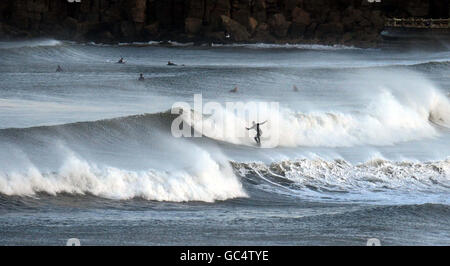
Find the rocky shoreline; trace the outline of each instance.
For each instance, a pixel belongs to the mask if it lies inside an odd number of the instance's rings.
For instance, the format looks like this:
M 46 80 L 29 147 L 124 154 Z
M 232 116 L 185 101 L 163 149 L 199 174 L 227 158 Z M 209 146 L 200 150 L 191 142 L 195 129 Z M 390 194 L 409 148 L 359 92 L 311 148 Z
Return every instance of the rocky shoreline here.
M 338 44 L 362 47 L 373 47 L 378 45 L 382 39 L 380 33 L 384 27 L 386 17 L 392 16 L 403 17 L 411 17 L 448 16 L 448 0 L 416 0 L 412 1 L 402 0 L 384 0 L 380 3 L 363 0 L 89 0 L 83 0 L 79 3 L 60 0 L 3 0 L 0 4 L 0 39 L 8 39 L 44 37 L 78 41 L 91 41 L 102 43 L 157 41 L 169 41 L 203 43 L 233 43 L 324 44 L 329 45 Z

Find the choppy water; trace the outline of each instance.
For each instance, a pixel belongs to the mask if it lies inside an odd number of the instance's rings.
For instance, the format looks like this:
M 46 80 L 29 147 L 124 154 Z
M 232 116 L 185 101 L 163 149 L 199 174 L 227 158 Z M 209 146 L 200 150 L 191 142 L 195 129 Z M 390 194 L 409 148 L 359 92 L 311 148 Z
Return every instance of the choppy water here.
M 83 244 L 194 245 L 210 244 L 291 245 L 364 245 L 368 238 L 379 238 L 384 245 L 449 245 L 450 238 L 450 51 L 445 49 L 410 50 L 390 49 L 359 49 L 350 47 L 307 45 L 215 45 L 211 46 L 122 44 L 118 46 L 71 43 L 51 40 L 0 43 L 0 244 L 40 244 L 63 245 L 68 238 L 78 237 Z M 170 125 L 177 116 L 169 113 L 172 104 L 181 101 L 193 104 L 194 94 L 202 94 L 204 103 L 215 101 L 225 106 L 225 102 L 279 102 L 279 108 L 260 112 L 258 119 L 270 121 L 263 128 L 264 136 L 277 137 L 264 139 L 261 148 L 255 147 L 252 134 L 244 129 L 252 122 L 234 113 L 222 113 L 219 120 L 200 118 L 204 126 L 202 138 L 173 138 Z M 219 124 L 220 134 L 204 125 Z M 140 72 L 147 78 L 143 83 L 136 80 Z M 165 66 L 168 60 L 180 64 L 174 67 Z M 56 65 L 61 65 L 65 72 L 55 73 Z M 114 63 L 123 56 L 127 64 Z M 228 91 L 236 86 L 240 89 L 236 94 Z M 195 120 L 192 125 L 197 129 L 199 120 Z

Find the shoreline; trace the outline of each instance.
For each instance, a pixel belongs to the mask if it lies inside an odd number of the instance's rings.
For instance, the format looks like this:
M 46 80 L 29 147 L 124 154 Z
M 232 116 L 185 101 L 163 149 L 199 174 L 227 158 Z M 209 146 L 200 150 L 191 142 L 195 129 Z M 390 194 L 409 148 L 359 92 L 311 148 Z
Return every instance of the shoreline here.
M 0 42 L 21 42 L 45 40 L 53 40 L 57 41 L 81 44 L 89 44 L 101 46 L 104 45 L 130 46 L 143 47 L 151 46 L 182 47 L 238 47 L 269 48 L 304 48 L 300 46 L 312 46 L 348 49 L 374 49 L 390 47 L 395 48 L 421 48 L 449 47 L 450 43 L 450 31 L 432 31 L 408 29 L 409 30 L 395 29 L 385 29 L 379 35 L 379 41 L 375 42 L 337 42 L 333 43 L 329 42 L 323 42 L 319 40 L 291 39 L 281 39 L 274 41 L 254 40 L 235 42 L 237 41 L 224 41 L 201 38 L 178 38 L 174 36 L 165 38 L 151 39 L 138 39 L 106 41 L 101 41 L 97 39 L 81 39 L 65 38 L 61 36 L 47 35 L 28 37 L 14 37 L 0 38 Z
M 152 43 L 169 46 L 173 43 L 188 44 L 195 46 L 232 45 L 255 45 L 259 44 L 274 45 L 311 45 L 334 46 L 338 46 L 358 48 L 380 48 L 383 43 L 381 32 L 377 37 L 377 41 L 370 42 L 368 41 L 357 41 L 337 42 L 323 41 L 316 39 L 306 39 L 302 38 L 292 39 L 278 39 L 274 40 L 256 39 L 252 39 L 244 41 L 224 40 L 209 38 L 205 38 L 197 37 L 193 38 L 185 37 L 181 37 L 178 35 L 169 35 L 162 38 L 142 39 L 143 38 L 133 39 L 124 39 L 104 40 L 97 38 L 66 38 L 66 36 L 58 35 L 47 35 L 49 34 L 38 35 L 20 36 L 8 35 L 0 37 L 0 42 L 5 42 L 24 41 L 44 39 L 49 40 L 55 40 L 80 43 L 89 43 L 109 45 L 134 44 L 152 44 Z
M 206 44 L 210 43 L 229 44 L 256 43 L 279 44 L 342 45 L 364 48 L 376 48 L 382 46 L 384 41 L 382 34 L 388 24 L 390 18 L 444 18 L 449 16 L 449 7 L 439 1 L 419 0 L 413 3 L 406 0 L 385 0 L 378 2 L 355 0 L 328 1 L 308 0 L 258 0 L 248 1 L 226 0 L 182 0 L 178 1 L 148 0 L 83 1 L 79 3 L 73 2 L 41 0 L 23 1 L 5 0 L 0 3 L 0 40 L 8 40 L 32 38 L 49 38 L 81 42 L 91 42 L 111 44 L 156 41 L 161 42 L 174 41 L 182 43 Z

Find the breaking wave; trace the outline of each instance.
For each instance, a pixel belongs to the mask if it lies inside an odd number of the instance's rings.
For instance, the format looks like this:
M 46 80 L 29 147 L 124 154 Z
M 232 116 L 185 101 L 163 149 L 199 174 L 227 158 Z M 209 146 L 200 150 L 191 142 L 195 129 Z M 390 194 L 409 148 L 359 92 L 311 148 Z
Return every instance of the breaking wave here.
M 88 162 L 73 155 L 68 157 L 58 171 L 44 172 L 33 166 L 21 172 L 0 173 L 0 193 L 10 196 L 34 196 L 38 193 L 43 193 L 54 195 L 65 193 L 82 195 L 87 194 L 112 199 L 122 200 L 136 198 L 142 198 L 147 200 L 181 202 L 190 201 L 198 201 L 211 202 L 239 197 L 246 197 L 247 195 L 238 179 L 234 175 L 228 164 L 220 164 L 204 153 L 199 159 L 203 162 L 200 166 L 173 172 L 152 170 L 142 171 L 132 171 L 106 166 L 102 167 Z
M 262 189 L 274 192 L 308 199 L 356 201 L 370 201 L 384 203 L 400 202 L 405 203 L 417 203 L 417 195 L 421 194 L 423 203 L 428 201 L 448 204 L 450 189 L 450 159 L 432 162 L 416 162 L 408 161 L 394 162 L 378 158 L 361 164 L 354 165 L 344 160 L 328 161 L 319 158 L 315 159 L 303 159 L 291 161 L 276 162 L 269 165 L 261 163 L 232 163 L 238 175 L 256 184 Z
M 251 120 L 268 121 L 268 124 L 262 126 L 263 134 L 263 142 L 262 147 L 271 148 L 280 146 L 285 147 L 310 146 L 317 147 L 346 147 L 360 145 L 392 145 L 396 143 L 439 136 L 439 130 L 435 125 L 445 128 L 450 128 L 450 100 L 438 91 L 430 87 L 425 91 L 392 91 L 382 87 L 378 87 L 379 93 L 366 107 L 357 112 L 323 111 L 312 111 L 307 113 L 297 112 L 284 108 L 261 108 L 256 105 L 246 105 L 246 111 L 252 111 L 258 114 L 258 119 L 249 119 L 244 112 L 239 113 L 223 110 L 207 118 L 195 116 L 184 118 L 198 131 L 202 131 L 204 135 L 210 138 L 238 145 L 253 145 L 253 132 L 249 134 L 244 128 L 251 125 Z

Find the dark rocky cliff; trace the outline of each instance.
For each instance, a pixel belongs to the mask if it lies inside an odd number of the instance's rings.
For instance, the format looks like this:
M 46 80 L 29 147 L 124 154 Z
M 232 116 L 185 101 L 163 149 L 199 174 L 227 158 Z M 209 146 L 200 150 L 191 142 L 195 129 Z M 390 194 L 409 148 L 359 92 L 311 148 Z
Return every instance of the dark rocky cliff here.
M 156 40 L 162 40 L 230 42 L 304 42 L 332 44 L 336 43 L 369 46 L 377 43 L 386 17 L 390 16 L 405 17 L 449 17 L 449 0 L 384 0 L 380 3 L 370 3 L 366 0 L 81 0 L 81 3 L 70 3 L 66 0 L 1 0 L 0 5 L 0 38 L 51 37 L 83 41 L 110 42 L 122 42 Z

